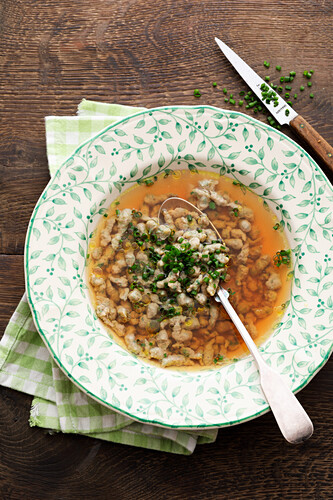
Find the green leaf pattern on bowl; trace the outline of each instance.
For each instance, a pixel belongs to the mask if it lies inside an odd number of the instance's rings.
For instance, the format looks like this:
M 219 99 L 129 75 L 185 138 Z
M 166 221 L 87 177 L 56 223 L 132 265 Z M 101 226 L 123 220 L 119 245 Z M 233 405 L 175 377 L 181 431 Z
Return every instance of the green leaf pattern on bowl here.
M 242 114 L 202 106 L 192 107 L 168 107 L 139 113 L 108 128 L 78 148 L 51 180 L 35 208 L 28 230 L 25 259 L 28 296 L 37 327 L 55 359 L 72 380 L 95 399 L 138 420 L 166 426 L 195 428 L 231 425 L 254 417 L 266 411 L 268 407 L 260 387 L 258 373 L 250 356 L 220 369 L 181 372 L 153 367 L 125 351 L 112 340 L 95 315 L 88 294 L 85 275 L 86 258 L 89 239 L 111 202 L 124 190 L 157 174 L 187 168 L 193 172 L 205 169 L 227 176 L 258 194 L 276 214 L 285 230 L 293 252 L 292 293 L 284 314 L 272 335 L 260 349 L 267 363 L 280 372 L 289 386 L 296 391 L 303 387 L 328 359 L 332 346 L 333 312 L 332 289 L 333 282 L 332 243 L 332 188 L 314 161 L 296 143 L 270 127 Z

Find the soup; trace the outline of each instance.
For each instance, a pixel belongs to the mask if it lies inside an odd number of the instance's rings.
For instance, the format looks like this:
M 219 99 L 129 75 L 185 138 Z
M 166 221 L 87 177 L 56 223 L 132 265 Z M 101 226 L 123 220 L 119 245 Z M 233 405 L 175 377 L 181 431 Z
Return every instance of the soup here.
M 273 257 L 283 249 L 288 258 L 288 245 L 283 233 L 277 230 L 277 219 L 263 204 L 262 200 L 249 190 L 242 189 L 227 178 L 220 178 L 213 173 L 201 172 L 194 174 L 187 171 L 177 171 L 169 177 L 160 176 L 152 186 L 138 185 L 128 190 L 112 203 L 107 218 L 102 220 L 90 244 L 90 259 L 88 269 L 88 279 L 97 315 L 115 336 L 116 340 L 134 354 L 163 367 L 190 366 L 197 368 L 214 366 L 228 363 L 247 353 L 246 347 L 222 306 L 217 305 L 213 296 L 219 284 L 229 289 L 231 302 L 256 343 L 261 344 L 270 333 L 283 308 L 289 290 L 287 277 L 288 265 L 274 266 Z M 222 241 L 209 229 L 206 221 L 195 213 L 178 209 L 165 214 L 165 225 L 159 225 L 156 219 L 161 203 L 172 194 L 188 200 L 205 213 L 219 231 Z

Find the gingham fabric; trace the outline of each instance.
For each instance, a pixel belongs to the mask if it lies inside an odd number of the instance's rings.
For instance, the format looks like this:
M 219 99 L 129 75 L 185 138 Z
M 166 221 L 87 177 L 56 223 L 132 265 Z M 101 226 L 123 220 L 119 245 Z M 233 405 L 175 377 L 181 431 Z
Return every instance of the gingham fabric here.
M 82 434 L 108 441 L 163 451 L 187 455 L 193 452 L 197 444 L 211 443 L 215 441 L 218 430 L 202 430 L 194 432 L 178 431 L 135 422 L 129 418 L 110 410 L 91 399 L 76 387 L 63 373 L 53 361 L 34 325 L 25 294 L 21 300 L 8 325 L 0 343 L 0 385 L 12 388 L 34 396 L 31 409 L 29 422 L 31 426 L 38 426 L 54 431 Z M 78 117 L 46 117 L 46 140 L 50 174 L 54 173 L 78 146 L 105 127 L 123 117 L 144 109 L 83 100 L 78 107 Z

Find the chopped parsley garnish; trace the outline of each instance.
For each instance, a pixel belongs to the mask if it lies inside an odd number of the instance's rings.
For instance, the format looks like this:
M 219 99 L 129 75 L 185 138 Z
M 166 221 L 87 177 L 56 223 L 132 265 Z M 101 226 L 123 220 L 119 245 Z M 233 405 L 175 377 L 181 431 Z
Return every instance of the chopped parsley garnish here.
M 289 266 L 290 266 L 291 262 L 291 250 L 289 249 L 287 250 L 281 250 L 276 253 L 273 258 L 274 265 L 277 267 L 279 267 L 283 264 Z

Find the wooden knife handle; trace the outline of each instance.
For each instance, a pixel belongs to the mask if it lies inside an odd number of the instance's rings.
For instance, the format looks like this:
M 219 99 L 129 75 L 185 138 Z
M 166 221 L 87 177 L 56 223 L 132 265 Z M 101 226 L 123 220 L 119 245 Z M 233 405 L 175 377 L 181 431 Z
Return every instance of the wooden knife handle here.
M 333 148 L 329 145 L 327 141 L 321 137 L 319 133 L 306 121 L 302 116 L 298 115 L 290 122 L 290 125 L 297 135 L 306 141 L 312 148 L 330 170 L 333 174 Z

